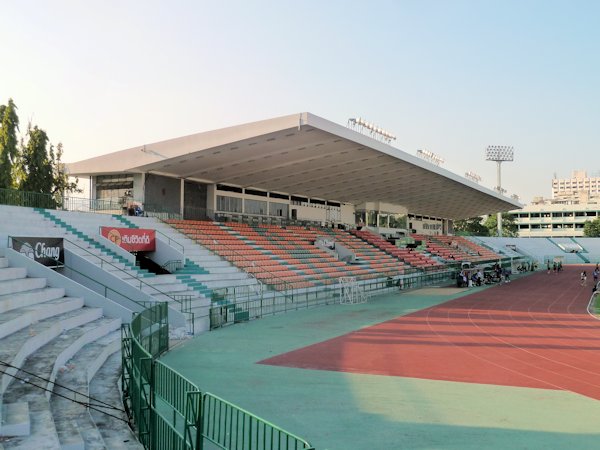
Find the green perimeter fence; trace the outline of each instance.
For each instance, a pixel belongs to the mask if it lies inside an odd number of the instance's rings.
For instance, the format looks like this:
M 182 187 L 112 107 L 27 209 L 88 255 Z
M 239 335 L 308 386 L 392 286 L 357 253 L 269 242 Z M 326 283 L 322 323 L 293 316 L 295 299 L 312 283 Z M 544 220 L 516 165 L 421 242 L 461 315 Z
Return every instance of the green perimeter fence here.
M 166 303 L 158 303 L 136 315 L 130 324 L 122 325 L 122 387 L 124 404 L 129 416 L 133 421 L 138 438 L 146 449 L 251 450 L 315 450 L 307 441 L 284 430 L 221 398 L 207 392 L 203 392 L 195 385 L 176 371 L 155 359 L 168 350 L 168 311 Z
M 338 282 L 316 288 L 305 288 L 299 289 L 291 288 L 289 283 L 255 285 L 213 289 L 212 304 L 210 310 L 210 328 L 214 329 L 230 324 L 287 312 L 340 302 L 345 287 Z M 359 281 L 357 287 L 368 296 L 372 296 L 397 291 L 401 291 L 435 285 L 446 284 L 454 281 L 458 268 L 448 270 L 425 273 L 415 273 L 401 277 L 388 277 Z

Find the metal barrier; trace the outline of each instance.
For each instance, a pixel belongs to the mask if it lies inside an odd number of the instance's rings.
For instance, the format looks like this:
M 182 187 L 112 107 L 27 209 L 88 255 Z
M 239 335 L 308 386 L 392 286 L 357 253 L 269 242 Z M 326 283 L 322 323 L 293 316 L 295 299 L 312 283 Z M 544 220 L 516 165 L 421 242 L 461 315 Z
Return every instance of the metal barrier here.
M 225 288 L 213 291 L 222 295 L 225 301 L 216 301 L 210 308 L 210 328 L 214 329 L 230 324 L 301 309 L 330 304 L 338 302 L 340 295 L 340 286 L 338 282 L 318 288 L 308 289 L 288 289 L 285 296 L 275 295 L 269 290 L 256 290 L 248 286 Z M 437 283 L 455 282 L 456 270 L 442 271 L 408 275 L 400 278 L 380 278 L 359 282 L 359 286 L 371 295 L 375 295 L 399 290 L 401 291 L 419 288 Z
M 0 204 L 7 205 L 31 207 L 52 208 L 56 208 L 60 201 L 60 199 L 51 195 L 20 191 L 10 189 L 0 188 Z
M 315 450 L 307 441 L 216 396 L 200 390 L 196 385 L 173 369 L 155 359 L 168 350 L 168 311 L 166 303 L 159 303 L 136 315 L 131 323 L 122 326 L 122 389 L 125 408 L 134 425 L 139 440 L 146 449 L 161 449 L 203 450 L 206 443 L 210 449 L 217 447 L 224 450 Z

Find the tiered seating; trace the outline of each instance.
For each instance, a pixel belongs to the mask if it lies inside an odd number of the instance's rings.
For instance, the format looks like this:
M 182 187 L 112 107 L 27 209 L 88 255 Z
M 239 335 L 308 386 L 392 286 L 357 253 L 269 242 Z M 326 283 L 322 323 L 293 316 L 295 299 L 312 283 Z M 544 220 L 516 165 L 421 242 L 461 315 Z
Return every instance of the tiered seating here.
M 119 220 L 144 228 L 156 229 L 160 234 L 161 238 L 166 238 L 177 249 L 184 249 L 185 255 L 185 262 L 184 267 L 174 272 L 178 279 L 189 280 L 188 284 L 196 282 L 200 282 L 213 291 L 228 288 L 235 288 L 252 290 L 257 285 L 257 281 L 247 273 L 229 262 L 205 246 L 199 245 L 196 240 L 193 240 L 169 224 L 152 217 L 143 217 L 131 216 L 126 218 L 121 216 Z
M 127 293 L 132 288 L 142 291 L 142 297 L 148 296 L 160 301 L 176 302 L 180 298 L 191 299 L 189 304 L 197 317 L 208 317 L 207 309 L 210 295 L 205 286 L 192 286 L 184 280 L 178 279 L 175 274 L 157 275 L 135 266 L 135 258 L 118 249 L 114 249 L 112 244 L 96 240 L 100 225 L 127 226 L 116 217 L 104 214 L 86 213 L 0 205 L 0 246 L 6 245 L 8 236 L 43 236 L 64 238 L 64 248 L 86 262 L 94 265 L 110 276 L 110 287 L 116 292 Z M 94 279 L 86 276 L 86 278 L 79 277 L 79 283 L 93 288 L 98 286 Z M 206 329 L 209 320 L 203 320 L 195 329 L 199 331 Z M 174 303 L 172 307 L 180 310 L 182 304 Z M 80 225 L 92 235 L 78 229 Z
M 268 284 L 289 283 L 296 287 L 308 287 L 302 284 L 304 280 L 266 254 L 251 246 L 238 236 L 216 223 L 206 221 L 172 220 L 168 222 L 181 232 L 238 267 L 251 274 L 256 278 Z
M 361 279 L 367 279 L 377 277 L 377 271 L 375 267 L 361 267 L 357 265 L 349 265 L 336 259 L 336 257 L 325 251 L 315 247 L 314 242 L 318 237 L 324 234 L 322 228 L 305 228 L 294 226 L 284 228 L 273 225 L 261 225 L 254 228 L 251 232 L 255 243 L 259 243 L 266 249 L 287 262 L 294 270 L 303 272 L 318 280 L 322 284 L 327 284 L 333 282 L 335 278 L 342 276 L 355 276 Z M 245 225 L 235 224 L 228 224 L 234 229 Z
M 130 443 L 129 449 L 142 448 L 135 440 L 124 420 L 124 413 L 112 409 L 110 413 L 123 419 L 112 424 L 110 429 L 103 428 L 103 417 L 95 423 L 84 406 L 57 396 L 64 395 L 68 398 L 86 402 L 86 398 L 64 389 L 61 385 L 87 395 L 89 382 L 108 357 L 119 354 L 120 346 L 120 319 L 104 317 L 102 308 L 85 307 L 83 298 L 66 296 L 65 288 L 49 286 L 46 278 L 29 278 L 25 268 L 10 267 L 7 258 L 0 257 L 0 360 L 4 363 L 0 368 L 1 381 L 0 386 L 0 436 L 9 436 L 5 439 L 0 438 L 0 446 L 6 449 L 27 448 L 63 449 L 68 448 L 106 448 L 103 437 L 117 433 Z M 119 364 L 110 369 L 113 379 L 119 377 Z M 107 387 L 118 395 L 117 384 Z M 125 448 L 121 445 L 109 448 Z
M 452 241 L 447 243 L 435 239 L 435 237 L 426 235 L 413 234 L 411 237 L 418 241 L 422 241 L 427 252 L 445 261 L 454 261 L 458 262 L 463 261 L 471 261 L 471 255 L 462 250 L 455 245 L 451 245 Z
M 264 283 L 283 289 L 290 286 L 294 288 L 305 288 L 334 283 L 340 276 L 353 276 L 363 280 L 383 275 L 370 268 L 350 265 L 338 260 L 331 254 L 314 246 L 313 242 L 321 233 L 316 229 L 307 229 L 299 227 L 290 227 L 284 228 L 273 225 L 250 225 L 231 222 L 225 223 L 218 223 L 203 221 L 183 221 L 173 220 L 169 223 L 198 242 L 252 275 Z
M 458 236 L 457 239 L 460 246 L 470 249 L 473 253 L 477 253 L 480 257 L 480 261 L 487 260 L 497 260 L 502 258 L 502 256 L 489 249 L 474 242 L 473 241 L 461 236 Z
M 359 261 L 366 264 L 370 267 L 387 276 L 393 276 L 405 273 L 407 268 L 404 263 L 395 258 L 373 245 L 343 230 L 335 229 L 326 229 L 327 233 L 331 235 L 337 241 L 354 252 Z
M 397 258 L 412 267 L 422 270 L 429 271 L 442 269 L 444 265 L 440 263 L 420 252 L 412 249 L 401 248 L 391 244 L 384 239 L 379 235 L 366 230 L 352 230 L 351 233 L 370 244 Z
M 475 262 L 494 260 L 500 259 L 501 257 L 492 251 L 487 249 L 472 242 L 461 236 L 435 235 L 437 236 L 422 236 L 426 238 L 428 243 L 433 243 L 451 250 L 453 252 L 455 260 Z

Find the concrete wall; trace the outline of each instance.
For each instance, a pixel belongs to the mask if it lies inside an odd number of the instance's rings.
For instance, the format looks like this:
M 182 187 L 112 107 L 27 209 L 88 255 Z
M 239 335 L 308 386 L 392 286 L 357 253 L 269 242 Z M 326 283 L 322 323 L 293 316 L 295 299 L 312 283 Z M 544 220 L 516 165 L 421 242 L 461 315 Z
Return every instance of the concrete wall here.
M 137 201 L 145 202 L 145 174 L 139 174 L 135 173 L 137 174 L 133 174 L 133 199 Z
M 354 225 L 355 223 L 355 209 L 354 205 L 350 204 L 342 204 L 341 207 L 341 222 L 345 224 Z
M 169 261 L 176 260 L 182 261 L 183 264 L 185 261 L 185 255 L 180 251 L 172 247 L 166 242 L 162 240 L 157 238 L 156 241 L 156 248 L 154 252 L 148 252 L 147 256 L 153 261 L 161 266 Z
M 64 275 L 70 279 L 106 298 L 121 305 L 129 310 L 138 312 L 144 309 L 144 307 L 134 302 L 156 302 L 154 298 L 109 272 L 101 268 L 65 248 L 65 268 L 61 270 Z M 169 323 L 176 327 L 181 327 L 185 326 L 186 322 L 182 313 L 170 307 L 169 308 Z
M 47 278 L 49 286 L 64 288 L 67 296 L 80 297 L 84 299 L 85 305 L 92 307 L 96 307 L 103 308 L 104 314 L 109 317 L 120 318 L 123 323 L 130 323 L 135 309 L 106 298 L 73 280 L 66 277 L 49 268 L 44 266 L 25 256 L 11 249 L 0 249 L 0 256 L 4 256 L 8 258 L 10 265 L 16 267 L 23 267 L 27 269 L 27 273 L 29 277 Z

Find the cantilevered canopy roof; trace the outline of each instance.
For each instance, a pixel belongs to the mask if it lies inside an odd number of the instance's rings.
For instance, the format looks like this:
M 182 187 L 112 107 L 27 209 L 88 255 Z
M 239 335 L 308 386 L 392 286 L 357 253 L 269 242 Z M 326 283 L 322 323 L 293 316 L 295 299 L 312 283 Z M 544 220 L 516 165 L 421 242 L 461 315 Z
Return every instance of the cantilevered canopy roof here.
M 405 206 L 410 213 L 452 219 L 460 219 L 522 208 L 519 203 L 446 170 L 377 140 L 309 113 L 301 113 L 187 136 L 119 151 L 68 165 L 70 174 L 81 176 L 124 173 L 150 173 L 211 183 L 228 184 L 290 194 L 338 201 L 357 205 L 366 202 L 382 202 Z

